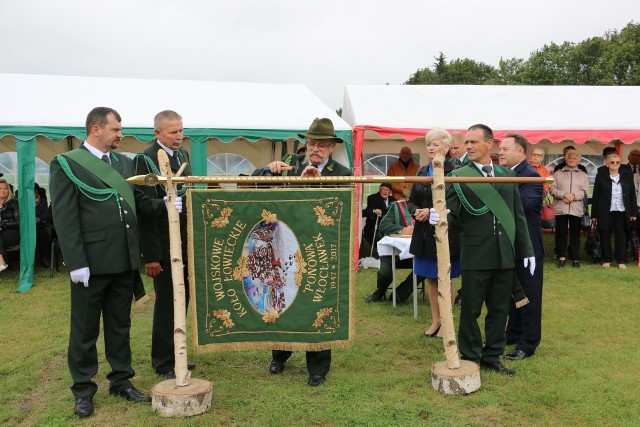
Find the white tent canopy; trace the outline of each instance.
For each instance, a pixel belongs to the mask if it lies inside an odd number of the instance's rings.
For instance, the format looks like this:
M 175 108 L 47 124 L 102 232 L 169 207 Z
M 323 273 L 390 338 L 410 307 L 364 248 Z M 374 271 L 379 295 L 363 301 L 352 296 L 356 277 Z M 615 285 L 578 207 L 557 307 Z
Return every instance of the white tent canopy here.
M 0 151 L 17 151 L 20 212 L 23 218 L 34 217 L 34 182 L 37 136 L 42 135 L 55 142 L 72 136 L 81 141 L 85 138 L 85 122 L 88 112 L 97 105 L 115 108 L 122 116 L 123 134 L 147 142 L 153 140 L 153 117 L 162 110 L 171 109 L 182 115 L 186 136 L 191 138 L 191 156 L 194 175 L 205 175 L 207 168 L 207 147 L 209 138 L 216 138 L 223 142 L 230 142 L 240 137 L 253 142 L 265 137 L 275 142 L 298 137 L 298 133 L 305 132 L 316 117 L 327 117 L 333 121 L 337 135 L 347 143 L 338 145 L 333 157 L 344 165 L 352 165 L 352 129 L 332 110 L 303 85 L 143 79 L 11 74 L 0 74 L 3 101 L 0 106 Z M 35 226 L 24 220 L 21 224 L 21 276 L 18 290 L 23 291 L 30 288 L 33 277 L 33 267 Z M 66 147 L 53 152 L 64 151 Z
M 4 105 L 0 119 L 0 126 L 83 126 L 86 115 L 93 107 L 102 105 L 114 108 L 122 115 L 124 127 L 153 128 L 152 120 L 155 114 L 164 109 L 173 109 L 183 115 L 185 128 L 254 129 L 307 129 L 314 117 L 328 117 L 332 119 L 337 130 L 350 130 L 349 126 L 330 108 L 312 93 L 304 84 L 278 84 L 177 80 L 138 79 L 18 74 L 0 74 L 0 85 L 3 89 Z
M 640 137 L 640 108 L 638 102 L 640 98 L 640 87 L 620 86 L 501 86 L 479 85 L 354 85 L 345 87 L 343 118 L 354 128 L 361 126 L 373 130 L 380 129 L 382 133 L 394 132 L 411 137 L 413 129 L 423 137 L 425 131 L 437 126 L 453 130 L 464 130 L 475 123 L 482 123 L 491 127 L 497 135 L 511 131 L 523 133 L 534 143 L 544 138 L 556 143 L 568 138 L 580 144 L 593 137 L 607 144 L 612 139 L 620 139 L 627 144 Z
M 353 128 L 354 162 L 356 175 L 361 173 L 362 153 L 366 149 L 365 140 L 374 141 L 378 138 L 386 139 L 395 135 L 409 142 L 424 136 L 427 131 L 435 127 L 443 127 L 451 131 L 464 131 L 473 124 L 482 123 L 492 128 L 496 138 L 501 139 L 509 132 L 520 132 L 532 143 L 548 140 L 555 144 L 569 139 L 579 145 L 594 139 L 606 144 L 612 141 L 630 143 L 640 139 L 640 108 L 637 103 L 640 98 L 640 87 L 620 86 L 557 86 L 423 85 L 354 85 L 345 87 L 343 117 Z

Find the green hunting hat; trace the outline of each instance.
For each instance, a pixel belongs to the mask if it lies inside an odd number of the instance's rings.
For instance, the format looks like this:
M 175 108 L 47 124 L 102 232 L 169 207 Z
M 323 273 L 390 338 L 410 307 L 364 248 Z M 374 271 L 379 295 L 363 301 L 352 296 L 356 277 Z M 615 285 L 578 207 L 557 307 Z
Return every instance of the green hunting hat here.
M 309 129 L 307 133 L 297 134 L 301 138 L 308 138 L 318 140 L 334 139 L 335 142 L 342 143 L 345 141 L 336 135 L 332 121 L 328 118 L 315 118 Z

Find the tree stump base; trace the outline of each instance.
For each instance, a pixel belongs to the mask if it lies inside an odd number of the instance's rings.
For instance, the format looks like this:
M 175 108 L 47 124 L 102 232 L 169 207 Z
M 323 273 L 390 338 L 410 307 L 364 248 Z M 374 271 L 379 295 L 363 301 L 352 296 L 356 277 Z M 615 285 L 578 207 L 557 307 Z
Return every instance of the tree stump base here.
M 198 415 L 207 411 L 211 406 L 213 391 L 213 383 L 205 380 L 190 378 L 188 386 L 176 386 L 175 379 L 167 380 L 159 383 L 152 388 L 152 408 L 160 413 L 161 416 L 168 417 L 185 417 Z
M 457 369 L 449 369 L 445 361 L 435 363 L 432 367 L 431 373 L 432 379 L 432 385 L 435 390 L 445 394 L 469 394 L 478 390 L 481 385 L 479 365 L 470 361 L 464 360 L 460 360 L 460 367 Z

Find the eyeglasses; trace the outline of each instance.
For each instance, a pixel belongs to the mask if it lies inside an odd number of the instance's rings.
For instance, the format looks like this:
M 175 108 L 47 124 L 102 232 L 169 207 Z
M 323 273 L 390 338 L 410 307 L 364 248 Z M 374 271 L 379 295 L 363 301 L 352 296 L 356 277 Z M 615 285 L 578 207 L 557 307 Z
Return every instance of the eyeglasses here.
M 540 157 L 545 155 L 544 154 L 538 153 L 532 153 L 532 156 Z
M 314 148 L 321 149 L 325 149 L 333 145 L 332 143 L 324 143 L 322 144 L 316 141 L 307 141 L 307 143 L 306 144 L 308 149 L 312 149 Z
M 610 161 L 609 164 L 616 165 L 622 163 L 619 161 Z

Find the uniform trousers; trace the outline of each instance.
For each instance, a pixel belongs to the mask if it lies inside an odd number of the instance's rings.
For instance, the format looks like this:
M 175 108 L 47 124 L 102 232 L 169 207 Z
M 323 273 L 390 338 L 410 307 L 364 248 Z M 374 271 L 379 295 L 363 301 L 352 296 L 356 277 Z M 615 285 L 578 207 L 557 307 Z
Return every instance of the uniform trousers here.
M 171 267 L 170 262 L 161 262 L 162 271 L 159 276 L 154 278 L 154 287 L 156 295 L 154 307 L 151 354 L 152 361 L 152 365 L 158 374 L 165 374 L 175 369 L 174 328 L 174 309 L 173 286 Z M 188 307 L 189 299 L 189 288 L 187 278 L 186 267 L 183 278 L 185 286 L 185 307 Z M 182 260 L 186 260 L 185 256 Z
M 505 332 L 515 274 L 514 269 L 506 269 L 502 270 L 462 270 L 462 283 L 461 294 L 462 300 L 459 329 L 459 347 L 462 358 L 477 363 L 481 361 L 488 363 L 498 362 L 500 357 L 503 353 L 506 343 Z M 485 342 L 484 347 L 478 320 L 484 303 L 488 310 L 485 319 Z
M 320 351 L 306 351 L 306 362 L 309 375 L 317 375 L 326 376 L 329 371 L 331 363 L 331 350 L 324 350 Z M 273 360 L 283 363 L 287 361 L 292 354 L 291 351 L 272 350 L 272 356 Z
M 71 308 L 70 335 L 68 351 L 68 364 L 73 383 L 71 389 L 76 399 L 83 397 L 91 397 L 97 392 L 97 385 L 92 380 L 98 370 L 98 360 L 96 344 L 100 329 L 100 318 L 102 314 L 106 358 L 111 367 L 111 372 L 106 376 L 110 383 L 110 390 L 124 391 L 132 386 L 129 380 L 136 374 L 131 366 L 130 331 L 131 322 L 130 313 L 133 296 L 133 284 L 137 270 L 113 274 L 98 274 L 90 276 L 89 287 L 71 281 Z

